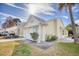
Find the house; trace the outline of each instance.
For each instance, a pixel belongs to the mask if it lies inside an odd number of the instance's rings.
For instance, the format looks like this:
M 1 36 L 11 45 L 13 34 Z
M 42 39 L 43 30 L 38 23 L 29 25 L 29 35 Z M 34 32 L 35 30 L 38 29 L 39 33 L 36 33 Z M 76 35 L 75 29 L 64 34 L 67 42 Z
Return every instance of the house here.
M 78 38 L 79 36 L 79 24 L 76 24 L 76 31 Z
M 59 38 L 61 38 L 63 36 L 67 36 L 67 32 L 61 19 L 56 18 L 48 21 L 43 20 L 35 16 L 31 15 L 28 19 L 27 22 L 24 22 L 26 23 L 19 28 L 20 32 L 19 35 L 23 36 L 27 39 L 32 40 L 30 33 L 37 32 L 39 35 L 39 37 L 37 41 L 40 42 L 45 41 L 46 35 L 55 35 Z
M 75 23 L 76 33 L 79 37 L 79 24 Z M 68 36 L 71 36 L 72 38 L 73 34 L 72 27 L 70 24 L 71 29 L 68 31 Z
M 19 35 L 20 36 L 22 36 L 26 38 L 26 39 L 33 40 L 31 37 L 30 33 L 37 32 L 39 34 L 39 38 L 37 40 L 38 44 L 40 42 L 42 42 L 46 40 L 46 36 L 49 35 L 54 35 L 58 37 L 59 39 L 63 36 L 67 36 L 67 32 L 65 28 L 62 20 L 58 18 L 53 19 L 48 21 L 43 20 L 35 16 L 31 15 L 30 16 L 27 21 L 27 22 L 16 25 L 18 26 L 14 29 L 9 30 L 11 29 L 6 29 L 9 31 L 15 31 L 15 33 Z M 16 29 L 17 29 L 18 30 L 16 30 Z

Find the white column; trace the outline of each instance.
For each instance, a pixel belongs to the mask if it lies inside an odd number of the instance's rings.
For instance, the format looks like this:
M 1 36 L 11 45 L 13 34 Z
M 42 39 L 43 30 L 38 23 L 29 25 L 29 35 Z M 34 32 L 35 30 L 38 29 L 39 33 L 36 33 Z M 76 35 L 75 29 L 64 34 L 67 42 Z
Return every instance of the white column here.
M 46 30 L 45 32 L 43 25 L 42 27 L 41 30 L 42 28 L 41 34 L 42 32 L 42 42 L 45 42 L 45 38 Z
M 42 36 L 42 41 L 45 42 L 45 36 L 46 32 L 44 30 Z
M 17 35 L 20 35 L 20 28 L 21 26 L 19 22 L 17 24 Z
M 39 37 L 37 41 L 37 43 L 41 43 L 42 37 L 41 39 L 42 34 L 41 31 L 42 33 L 41 29 L 41 25 L 39 25 L 39 27 L 38 31 Z

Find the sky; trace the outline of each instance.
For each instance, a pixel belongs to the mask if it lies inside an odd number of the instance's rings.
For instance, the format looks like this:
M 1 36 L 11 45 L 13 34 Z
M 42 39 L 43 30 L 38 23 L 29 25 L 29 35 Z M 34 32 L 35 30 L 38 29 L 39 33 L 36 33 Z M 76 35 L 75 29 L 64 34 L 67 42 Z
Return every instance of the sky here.
M 65 7 L 64 10 L 60 11 L 58 7 L 59 7 L 58 4 L 54 3 L 0 3 L 0 24 L 4 22 L 6 19 L 6 17 L 10 16 L 15 18 L 19 18 L 22 22 L 26 22 L 30 15 L 34 15 L 38 17 L 47 21 L 48 20 L 49 20 L 53 19 L 57 17 L 63 20 L 63 22 L 65 26 L 69 24 L 70 22 L 70 18 L 68 13 Z M 79 23 L 79 4 L 75 4 L 75 7 L 74 5 L 72 9 L 74 17 L 76 23 Z

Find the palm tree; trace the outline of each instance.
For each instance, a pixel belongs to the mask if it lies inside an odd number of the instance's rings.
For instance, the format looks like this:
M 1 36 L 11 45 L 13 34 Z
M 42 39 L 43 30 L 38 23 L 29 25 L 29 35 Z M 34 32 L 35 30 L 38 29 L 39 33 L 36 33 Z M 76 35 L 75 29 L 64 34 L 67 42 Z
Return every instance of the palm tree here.
M 77 41 L 76 29 L 74 19 L 72 11 L 72 7 L 76 4 L 72 3 L 59 3 L 59 9 L 62 10 L 63 10 L 65 6 L 68 11 L 70 17 L 72 28 L 74 40 L 74 43 L 78 42 Z

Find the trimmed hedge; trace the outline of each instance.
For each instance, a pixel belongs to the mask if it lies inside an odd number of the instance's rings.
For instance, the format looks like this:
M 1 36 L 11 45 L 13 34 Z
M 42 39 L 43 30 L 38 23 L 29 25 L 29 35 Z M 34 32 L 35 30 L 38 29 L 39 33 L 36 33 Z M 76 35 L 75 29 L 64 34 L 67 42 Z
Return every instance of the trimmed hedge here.
M 37 40 L 39 36 L 38 33 L 34 32 L 32 33 L 30 33 L 33 40 Z
M 47 37 L 46 35 L 46 41 L 48 41 L 48 42 L 57 40 L 57 36 L 53 35 L 53 36 L 48 35 Z

